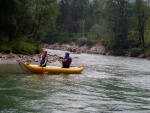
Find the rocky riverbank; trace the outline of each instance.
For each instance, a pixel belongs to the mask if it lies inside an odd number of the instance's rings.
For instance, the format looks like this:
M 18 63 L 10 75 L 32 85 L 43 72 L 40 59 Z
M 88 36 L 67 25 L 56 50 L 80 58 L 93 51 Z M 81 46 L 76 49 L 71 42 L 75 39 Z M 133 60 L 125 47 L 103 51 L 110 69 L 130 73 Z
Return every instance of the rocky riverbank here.
M 45 48 L 56 50 L 70 51 L 70 50 L 74 52 L 81 53 L 97 54 L 106 55 L 112 55 L 112 56 L 114 55 L 113 51 L 108 51 L 104 48 L 106 47 L 100 43 L 95 45 L 95 46 L 90 47 L 86 45 L 80 47 L 76 45 L 76 44 L 72 42 L 71 44 L 62 44 L 62 45 L 58 43 L 52 44 L 42 44 L 42 47 Z M 142 58 L 150 60 L 150 56 L 147 56 L 141 52 L 141 53 L 138 54 L 140 55 L 134 56 L 134 51 L 133 54 L 130 50 L 130 52 L 125 52 L 127 53 L 121 56 L 131 57 Z
M 57 43 L 53 44 L 42 44 L 41 47 L 43 48 L 56 50 L 69 51 L 76 53 L 81 53 L 98 54 L 107 55 L 111 55 L 111 52 L 106 52 L 105 47 L 101 44 L 100 43 L 92 47 L 87 46 L 85 45 L 80 47 L 75 44 L 76 43 L 66 44 L 62 44 Z M 31 63 L 38 63 L 39 61 L 38 54 L 28 55 L 18 54 L 10 53 L 8 54 L 4 53 L 0 53 L 0 64 L 5 64 L 16 63 L 18 59 L 19 60 L 25 61 Z M 55 59 L 59 56 L 58 55 L 54 55 L 48 54 L 49 62 L 50 63 L 54 62 L 58 59 Z M 138 58 L 142 58 L 150 60 L 150 57 L 143 55 L 145 54 L 141 54 L 138 57 Z M 131 54 L 132 53 L 128 53 L 124 56 L 131 57 L 132 57 Z
M 79 47 L 73 43 L 69 44 L 64 44 L 60 45 L 59 43 L 54 43 L 56 44 L 42 44 L 41 47 L 43 48 L 56 50 L 69 51 L 71 50 L 72 52 L 79 53 L 84 53 L 99 54 L 106 54 L 104 46 L 100 44 L 98 44 L 93 47 L 91 47 L 91 48 L 85 45 L 81 47 Z M 0 64 L 9 64 L 16 63 L 18 59 L 19 60 L 26 61 L 26 62 L 33 63 L 38 63 L 39 61 L 38 54 L 28 55 L 19 54 L 11 53 L 7 54 L 9 53 L 5 54 L 7 53 L 0 53 Z M 58 59 L 55 59 L 59 56 L 58 55 L 54 55 L 48 54 L 49 62 L 51 63 L 56 61 Z
M 10 64 L 17 63 L 17 60 L 21 60 L 29 63 L 38 63 L 40 59 L 38 57 L 39 55 L 38 54 L 28 55 L 18 54 L 10 53 L 8 54 L 4 53 L 0 53 L 0 64 Z M 48 54 L 48 57 L 49 61 L 47 62 L 51 63 L 56 61 L 58 56 L 59 55 L 52 55 Z
M 60 50 L 74 52 L 86 53 L 95 54 L 101 54 L 105 55 L 106 53 L 105 47 L 101 44 L 100 43 L 95 45 L 96 46 L 90 47 L 85 45 L 80 47 L 75 44 L 76 43 L 66 44 L 62 44 L 62 45 L 58 43 L 54 43 L 56 44 L 42 44 L 43 49 L 44 48 L 56 50 Z

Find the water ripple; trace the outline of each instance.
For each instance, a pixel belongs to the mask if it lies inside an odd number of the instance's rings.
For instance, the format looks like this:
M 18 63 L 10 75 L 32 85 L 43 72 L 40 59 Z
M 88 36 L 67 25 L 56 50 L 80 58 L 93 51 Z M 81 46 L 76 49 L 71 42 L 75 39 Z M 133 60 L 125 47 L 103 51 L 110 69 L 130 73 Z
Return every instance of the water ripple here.
M 13 66 L 12 70 L 10 72 L 4 68 L 0 76 L 0 102 L 4 104 L 0 104 L 0 113 L 24 113 L 28 112 L 43 113 L 149 113 L 150 111 L 150 62 L 147 60 L 136 59 L 132 59 L 121 57 L 115 57 L 98 55 L 82 54 L 72 54 L 72 57 L 77 58 L 72 60 L 74 61 L 73 65 L 85 65 L 85 70 L 81 74 L 73 75 L 74 74 L 66 75 L 62 74 L 58 75 L 45 75 L 43 78 L 41 75 L 31 74 L 26 74 L 20 71 L 15 71 L 17 68 L 17 66 Z M 59 51 L 49 50 L 51 53 L 63 55 L 64 53 L 63 51 Z M 12 65 L 6 65 L 3 67 L 10 67 L 7 69 L 11 69 Z M 58 65 L 57 63 L 53 63 L 50 65 Z

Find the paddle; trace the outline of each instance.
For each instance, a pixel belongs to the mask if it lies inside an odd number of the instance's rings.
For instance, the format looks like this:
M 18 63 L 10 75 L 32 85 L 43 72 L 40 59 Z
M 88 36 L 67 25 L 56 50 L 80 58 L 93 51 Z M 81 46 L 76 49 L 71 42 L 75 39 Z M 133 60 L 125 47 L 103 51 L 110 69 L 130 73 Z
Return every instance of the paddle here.
M 42 76 L 44 76 L 44 72 L 45 73 L 42 65 Z
M 64 57 L 62 57 L 54 56 L 54 57 L 57 62 L 58 60 L 61 65 L 63 63 L 58 59 L 62 58 Z

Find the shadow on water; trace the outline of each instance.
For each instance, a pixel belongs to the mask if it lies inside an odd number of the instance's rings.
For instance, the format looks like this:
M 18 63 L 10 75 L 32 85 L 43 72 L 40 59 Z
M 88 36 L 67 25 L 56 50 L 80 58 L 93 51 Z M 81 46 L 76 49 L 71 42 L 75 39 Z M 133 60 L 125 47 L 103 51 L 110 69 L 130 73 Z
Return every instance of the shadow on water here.
M 14 74 L 18 75 L 16 74 L 26 73 L 24 71 L 20 69 L 19 65 L 17 63 L 15 64 L 0 64 L 0 72 L 1 76 L 3 74 L 7 75 L 5 74 Z

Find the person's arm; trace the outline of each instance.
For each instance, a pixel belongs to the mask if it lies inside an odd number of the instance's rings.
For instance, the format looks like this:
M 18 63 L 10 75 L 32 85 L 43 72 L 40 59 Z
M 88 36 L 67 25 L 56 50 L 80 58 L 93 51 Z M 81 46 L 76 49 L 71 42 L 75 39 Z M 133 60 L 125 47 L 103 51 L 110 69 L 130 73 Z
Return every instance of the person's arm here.
M 41 52 L 38 56 L 38 58 L 41 58 L 42 56 Z
M 59 59 L 59 61 L 63 62 L 67 61 L 63 58 Z

